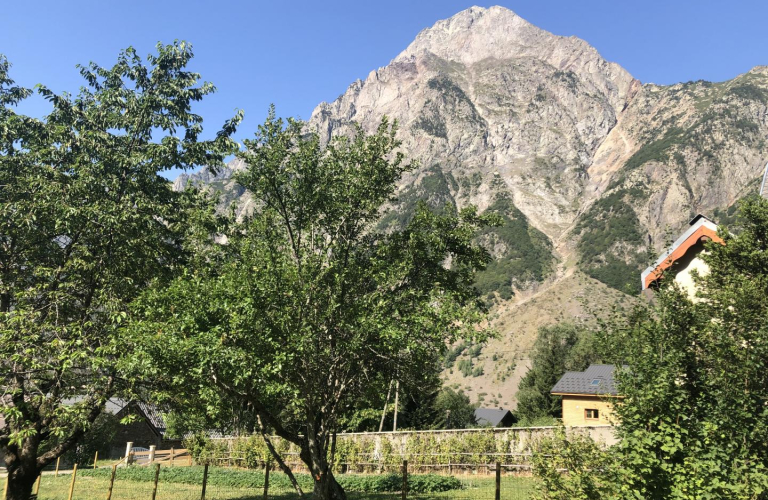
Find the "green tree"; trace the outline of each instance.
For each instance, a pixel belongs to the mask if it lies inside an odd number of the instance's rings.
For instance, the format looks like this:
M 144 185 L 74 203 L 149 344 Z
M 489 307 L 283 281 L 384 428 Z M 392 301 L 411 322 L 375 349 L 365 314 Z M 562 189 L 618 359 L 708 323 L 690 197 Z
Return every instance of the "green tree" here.
M 566 371 L 580 371 L 586 369 L 596 358 L 594 351 L 590 348 L 592 336 L 588 331 L 567 323 L 540 328 L 531 357 L 531 367 L 519 384 L 517 396 L 518 401 L 517 416 L 523 423 L 534 421 L 543 417 L 562 418 L 561 397 L 549 394 L 552 388 Z
M 300 457 L 313 474 L 315 498 L 346 498 L 331 470 L 336 431 L 356 407 L 356 399 L 378 384 L 380 394 L 397 374 L 417 371 L 456 337 L 477 337 L 483 307 L 472 286 L 474 270 L 487 263 L 488 254 L 472 240 L 486 220 L 471 209 L 438 215 L 420 206 L 407 228 L 379 234 L 374 228 L 384 204 L 391 199 L 400 175 L 411 168 L 396 149 L 395 129 L 385 120 L 372 136 L 359 130 L 350 138 L 337 136 L 324 146 L 297 121 L 284 122 L 272 113 L 241 155 L 247 166 L 236 180 L 252 194 L 258 208 L 228 234 L 226 248 L 229 258 L 225 265 L 195 267 L 169 286 L 149 290 L 137 313 L 150 319 L 136 332 L 150 358 L 188 367 L 183 381 L 169 375 L 168 366 L 157 366 L 154 375 L 212 407 L 220 400 L 219 392 L 248 405 L 270 430 L 300 448 Z
M 74 446 L 62 456 L 63 460 L 67 462 L 80 464 L 81 466 L 90 465 L 95 457 L 97 451 L 102 458 L 109 458 L 112 448 L 112 443 L 117 433 L 120 423 L 120 418 L 108 412 L 102 412 L 90 426 L 87 431 L 75 446 Z
M 717 498 L 742 499 L 765 498 L 768 490 L 768 449 L 764 444 L 768 438 L 768 303 L 765 299 L 768 289 L 768 200 L 751 197 L 740 206 L 741 232 L 736 236 L 721 229 L 724 245 L 710 242 L 702 256 L 712 272 L 696 279 L 699 298 L 692 301 L 671 282 L 663 286 L 653 315 L 615 332 L 608 340 L 615 343 L 629 367 L 619 374 L 619 390 L 625 397 L 616 408 L 624 484 L 628 490 L 647 498 Z
M 735 235 L 720 229 L 724 244 L 709 242 L 701 256 L 711 269 L 708 274 L 696 277 L 698 296 L 694 301 L 671 280 L 662 284 L 653 310 L 640 312 L 611 328 L 601 340 L 614 355 L 616 364 L 627 367 L 617 371 L 618 388 L 622 397 L 614 406 L 618 444 L 604 455 L 612 466 L 590 468 L 589 474 L 611 477 L 616 489 L 608 498 L 699 499 L 765 499 L 768 495 L 768 358 L 768 212 L 768 201 L 755 197 L 742 202 L 740 209 L 740 233 Z M 584 463 L 605 463 L 591 452 Z M 562 498 L 554 481 L 550 498 Z M 570 481 L 568 488 L 575 488 L 579 481 Z M 568 498 L 589 498 L 581 493 Z
M 42 121 L 16 115 L 11 106 L 30 92 L 13 86 L 5 59 L 0 59 L 0 252 L 0 413 L 5 418 L 0 428 L 0 446 L 8 471 L 8 500 L 26 500 L 41 469 L 75 446 L 98 418 L 108 397 L 132 391 L 137 381 L 121 377 L 121 364 L 132 352 L 121 342 L 120 326 L 126 319 L 128 304 L 151 282 L 169 278 L 186 258 L 187 216 L 204 202 L 190 193 L 175 193 L 160 173 L 171 168 L 189 169 L 203 164 L 216 168 L 237 145 L 230 139 L 240 115 L 226 124 L 213 140 L 199 141 L 203 119 L 191 111 L 192 104 L 215 90 L 210 83 L 198 85 L 199 75 L 184 70 L 192 55 L 189 44 L 181 42 L 159 47 L 146 65 L 131 48 L 121 53 L 115 66 L 106 69 L 94 63 L 79 69 L 87 84 L 76 97 L 55 94 L 43 85 L 37 91 L 52 104 L 53 112 Z
M 434 406 L 436 410 L 441 424 L 438 428 L 449 429 L 462 429 L 471 427 L 476 425 L 475 413 L 476 405 L 472 404 L 469 397 L 462 391 L 455 391 L 447 386 L 440 391 L 435 401 Z

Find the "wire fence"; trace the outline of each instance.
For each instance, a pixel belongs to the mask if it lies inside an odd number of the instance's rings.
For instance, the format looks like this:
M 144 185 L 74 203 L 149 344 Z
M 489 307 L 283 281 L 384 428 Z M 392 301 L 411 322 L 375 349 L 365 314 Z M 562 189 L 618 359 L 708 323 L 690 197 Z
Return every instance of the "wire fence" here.
M 202 465 L 180 467 L 159 463 L 126 466 L 122 463 L 109 467 L 87 468 L 56 472 L 43 472 L 33 491 L 36 500 L 255 500 L 277 499 L 288 500 L 301 498 L 288 476 L 271 466 L 258 470 Z M 488 474 L 456 470 L 446 465 L 435 464 L 427 475 L 413 469 L 405 461 L 400 465 L 383 465 L 374 473 L 337 472 L 335 476 L 346 492 L 349 500 L 365 499 L 384 500 L 428 499 L 461 500 L 529 500 L 536 489 L 536 480 L 532 477 L 511 472 L 500 463 L 489 464 Z M 295 477 L 306 498 L 311 496 L 314 482 L 308 474 L 296 473 Z

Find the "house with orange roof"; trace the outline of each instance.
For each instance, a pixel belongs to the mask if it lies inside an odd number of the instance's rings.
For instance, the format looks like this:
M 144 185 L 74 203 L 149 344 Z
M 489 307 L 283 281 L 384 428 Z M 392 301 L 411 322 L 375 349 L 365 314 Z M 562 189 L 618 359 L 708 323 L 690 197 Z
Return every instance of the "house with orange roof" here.
M 707 241 L 724 242 L 717 233 L 717 225 L 711 220 L 700 214 L 690 221 L 690 227 L 650 266 L 641 274 L 641 284 L 643 293 L 647 293 L 663 277 L 667 279 L 672 278 L 693 299 L 696 293 L 693 277 L 694 270 L 701 276 L 709 272 L 709 267 L 700 256 L 705 249 L 704 245 Z

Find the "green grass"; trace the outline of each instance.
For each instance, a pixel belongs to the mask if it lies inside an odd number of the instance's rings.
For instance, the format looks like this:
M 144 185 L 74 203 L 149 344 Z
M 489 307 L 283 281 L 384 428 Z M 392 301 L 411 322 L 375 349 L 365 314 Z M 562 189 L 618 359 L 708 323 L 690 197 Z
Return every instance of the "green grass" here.
M 207 500 L 254 500 L 263 498 L 263 474 L 259 471 L 217 468 L 210 468 L 206 496 Z M 161 468 L 156 500 L 185 500 L 199 499 L 201 493 L 202 467 Z M 150 500 L 152 496 L 154 469 L 144 467 L 118 468 L 112 494 L 112 500 Z M 489 499 L 494 499 L 495 483 L 493 476 L 468 474 L 460 474 L 455 477 L 462 486 L 458 489 L 434 493 L 410 493 L 407 498 L 422 499 Z M 110 470 L 104 469 L 88 475 L 86 471 L 77 472 L 73 500 L 107 499 Z M 528 477 L 503 477 L 501 484 L 501 498 L 511 500 L 526 500 L 531 498 L 536 486 L 535 479 Z M 58 477 L 47 475 L 43 477 L 38 498 L 42 500 L 66 500 L 72 476 L 63 474 Z M 298 497 L 283 474 L 275 472 L 270 474 L 270 498 L 281 499 L 294 499 Z M 401 497 L 401 492 L 371 493 L 348 491 L 349 500 L 366 499 L 396 499 Z M 339 481 L 375 479 L 384 475 L 339 475 Z M 306 475 L 299 475 L 305 493 L 312 491 Z M 238 477 L 237 485 L 231 480 Z M 176 480 L 184 477 L 184 481 Z

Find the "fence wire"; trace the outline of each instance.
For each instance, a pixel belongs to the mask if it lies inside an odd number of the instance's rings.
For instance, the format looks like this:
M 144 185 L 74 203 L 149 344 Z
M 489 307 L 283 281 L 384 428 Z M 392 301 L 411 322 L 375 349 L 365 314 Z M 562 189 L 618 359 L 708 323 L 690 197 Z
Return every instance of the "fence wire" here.
M 155 484 L 156 464 L 116 467 L 112 481 L 112 467 L 78 470 L 73 484 L 71 471 L 62 471 L 56 476 L 48 471 L 40 478 L 38 500 L 201 500 L 292 500 L 300 498 L 286 475 L 272 469 L 267 476 L 264 471 L 210 466 L 206 468 L 202 466 L 184 467 L 161 465 Z M 532 477 L 518 475 L 501 467 L 497 484 L 496 464 L 488 464 L 487 471 L 456 468 L 452 465 L 433 465 L 425 475 L 423 466 L 414 471 L 408 469 L 405 497 L 402 490 L 403 466 L 383 465 L 373 472 L 363 474 L 352 472 L 334 474 L 345 489 L 348 500 L 400 500 L 404 498 L 418 500 L 496 500 L 498 486 L 499 500 L 530 500 L 537 484 Z M 313 484 L 311 477 L 305 474 L 296 474 L 297 478 L 306 497 L 311 496 Z M 269 485 L 265 497 L 265 481 Z M 442 488 L 450 488 L 445 491 L 435 491 Z M 203 484 L 206 492 L 203 498 Z

